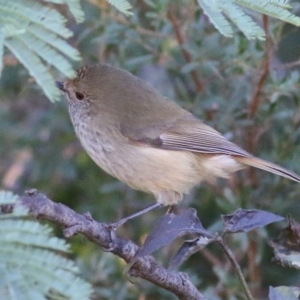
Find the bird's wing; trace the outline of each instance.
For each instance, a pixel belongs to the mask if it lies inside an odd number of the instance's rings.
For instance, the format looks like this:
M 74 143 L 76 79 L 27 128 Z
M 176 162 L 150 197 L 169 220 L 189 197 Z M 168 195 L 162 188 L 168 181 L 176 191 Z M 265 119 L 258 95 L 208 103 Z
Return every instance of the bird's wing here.
M 211 154 L 222 154 L 243 156 L 250 157 L 251 155 L 233 143 L 229 141 L 224 137 L 220 133 L 209 126 L 203 123 L 199 125 L 188 129 L 183 128 L 182 130 L 166 132 L 162 133 L 159 137 L 163 143 L 161 148 L 173 150 L 180 150 Z
M 168 150 L 189 151 L 198 153 L 213 154 L 220 154 L 233 155 L 247 157 L 251 157 L 253 156 L 233 143 L 229 141 L 218 132 L 198 119 L 194 118 L 176 120 L 173 124 L 168 124 L 168 126 L 156 124 L 151 127 L 127 130 L 123 132 L 126 137 L 133 141 L 146 144 L 154 147 Z
M 190 118 L 188 119 L 179 120 L 171 124 L 161 126 L 160 124 L 156 124 L 149 128 L 140 128 L 137 130 L 132 130 L 134 129 L 124 131 L 126 137 L 134 143 L 137 143 L 141 145 L 146 145 L 161 149 L 183 151 L 190 151 L 196 153 L 211 154 L 232 155 L 237 162 L 264 170 L 287 178 L 300 183 L 300 176 L 295 173 L 277 165 L 255 157 L 228 140 L 217 131 L 197 119 Z

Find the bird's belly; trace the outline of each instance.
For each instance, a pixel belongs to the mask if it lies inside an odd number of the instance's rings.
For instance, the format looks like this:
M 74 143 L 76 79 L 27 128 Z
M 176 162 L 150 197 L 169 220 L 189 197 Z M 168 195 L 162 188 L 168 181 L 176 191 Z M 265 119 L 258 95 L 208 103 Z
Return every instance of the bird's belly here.
M 233 158 L 227 155 L 213 155 L 197 154 L 186 151 L 172 151 L 137 145 L 133 145 L 124 143 L 121 145 L 109 139 L 105 140 L 101 139 L 99 135 L 92 138 L 86 139 L 81 135 L 80 139 L 83 146 L 94 161 L 98 165 L 105 171 L 135 189 L 151 193 L 158 198 L 161 193 L 172 191 L 180 195 L 188 192 L 191 188 L 199 183 L 203 180 L 211 180 L 217 177 L 226 177 L 231 173 L 241 168 L 241 165 L 236 162 Z M 173 199 L 171 204 L 176 204 L 181 198 L 180 196 Z
M 149 147 L 144 147 L 129 145 L 105 145 L 98 143 L 97 146 L 82 143 L 84 147 L 90 156 L 95 162 L 99 166 L 106 172 L 135 189 L 151 193 L 156 194 L 160 191 L 176 191 L 179 193 L 186 193 L 193 186 L 201 180 L 197 171 L 196 160 L 194 155 L 190 152 L 161 150 Z

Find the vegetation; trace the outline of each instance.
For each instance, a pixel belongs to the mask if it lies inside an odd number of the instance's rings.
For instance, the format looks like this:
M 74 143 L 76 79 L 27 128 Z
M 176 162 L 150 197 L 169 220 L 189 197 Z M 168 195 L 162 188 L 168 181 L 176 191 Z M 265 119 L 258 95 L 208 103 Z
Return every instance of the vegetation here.
M 74 69 L 84 64 L 104 62 L 127 69 L 153 85 L 161 93 L 177 102 L 246 150 L 257 156 L 284 166 L 300 174 L 299 45 L 299 3 L 282 0 L 181 1 L 147 0 L 126 1 L 64 0 L 0 0 L 0 54 L 3 58 L 2 73 L 0 83 L 0 175 L 2 188 L 20 195 L 30 188 L 36 188 L 54 201 L 63 203 L 79 213 L 89 212 L 98 222 L 111 222 L 144 208 L 153 201 L 152 196 L 133 190 L 106 174 L 96 166 L 82 149 L 73 131 L 65 101 L 59 101 L 59 93 L 53 81 L 74 75 Z M 0 215 L 0 229 L 14 232 L 19 242 L 6 245 L 7 249 L 16 249 L 21 258 L 12 257 L 14 266 L 27 260 L 28 252 L 18 251 L 18 244 L 26 243 L 27 249 L 38 258 L 34 262 L 36 268 L 51 256 L 59 264 L 65 264 L 60 276 L 71 281 L 77 279 L 84 299 L 90 291 L 88 281 L 93 287 L 93 299 L 175 299 L 173 294 L 144 280 L 131 283 L 123 274 L 127 264 L 119 257 L 103 252 L 100 247 L 79 236 L 69 239 L 72 255 L 80 271 L 65 256 L 68 248 L 61 239 L 52 237 L 48 228 L 25 216 L 25 211 Z M 239 208 L 264 210 L 284 217 L 291 213 L 294 220 L 300 221 L 299 184 L 253 169 L 247 169 L 237 173 L 228 180 L 220 180 L 213 184 L 203 184 L 186 197 L 179 207 L 195 207 L 203 227 L 213 233 L 222 231 L 221 215 L 231 214 Z M 274 254 L 270 246 L 287 224 L 280 222 L 245 233 L 226 234 L 225 239 L 241 269 L 253 298 L 258 299 L 274 298 L 277 290 L 268 287 L 299 286 L 299 271 L 272 261 Z M 208 299 L 246 299 L 243 288 L 227 255 L 218 244 L 213 243 L 189 257 L 178 269 L 188 274 L 195 287 Z M 159 209 L 131 221 L 118 230 L 117 234 L 141 245 L 165 210 Z M 4 238 L 0 232 L 0 274 L 12 274 L 13 289 L 34 292 L 31 276 L 18 281 L 14 272 L 9 273 L 11 262 L 4 262 Z M 65 289 L 55 273 L 52 286 L 39 284 L 39 299 L 75 299 L 71 294 L 61 294 Z M 154 253 L 158 261 L 165 267 L 187 237 L 178 239 Z M 28 229 L 28 235 L 45 236 L 45 245 L 35 244 L 18 229 Z M 0 299 L 33 299 L 32 294 L 27 298 L 17 298 L 1 293 L 5 284 L 0 275 Z M 13 194 L 5 194 L 0 197 L 0 206 L 15 201 Z M 61 229 L 55 225 L 55 235 L 62 237 Z M 9 219 L 14 221 L 3 225 Z

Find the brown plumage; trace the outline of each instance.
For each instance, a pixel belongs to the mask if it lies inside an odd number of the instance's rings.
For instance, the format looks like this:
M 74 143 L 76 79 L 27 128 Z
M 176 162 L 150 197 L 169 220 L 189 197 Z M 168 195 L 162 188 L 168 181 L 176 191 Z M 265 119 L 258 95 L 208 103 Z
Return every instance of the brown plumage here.
M 79 70 L 75 79 L 69 80 L 57 84 L 68 99 L 71 119 L 77 135 L 83 146 L 94 161 L 107 172 L 136 189 L 151 193 L 155 196 L 158 202 L 167 205 L 178 203 L 182 198 L 183 193 L 188 193 L 191 188 L 204 180 L 211 180 L 217 177 L 228 177 L 231 173 L 243 168 L 247 165 L 262 169 L 295 181 L 300 183 L 300 177 L 296 174 L 281 167 L 255 157 L 228 140 L 215 130 L 172 101 L 158 94 L 155 90 L 139 79 L 126 71 L 106 65 L 94 65 L 85 67 Z

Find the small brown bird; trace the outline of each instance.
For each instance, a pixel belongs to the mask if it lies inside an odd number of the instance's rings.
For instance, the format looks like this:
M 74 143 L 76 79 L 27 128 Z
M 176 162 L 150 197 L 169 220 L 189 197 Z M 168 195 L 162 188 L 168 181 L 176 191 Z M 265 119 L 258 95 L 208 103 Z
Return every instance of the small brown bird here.
M 82 145 L 93 160 L 105 171 L 135 189 L 153 194 L 159 204 L 168 205 L 177 204 L 190 189 L 204 180 L 211 180 L 217 177 L 227 178 L 231 173 L 241 169 L 247 165 L 262 169 L 300 183 L 300 176 L 279 166 L 255 157 L 228 140 L 218 132 L 172 101 L 160 95 L 143 81 L 124 70 L 103 64 L 99 64 L 83 67 L 77 71 L 77 77 L 56 84 L 68 99 L 70 116 L 77 135 Z

